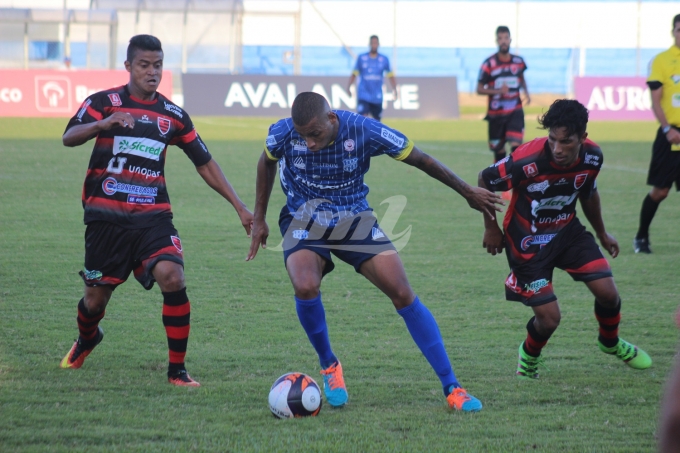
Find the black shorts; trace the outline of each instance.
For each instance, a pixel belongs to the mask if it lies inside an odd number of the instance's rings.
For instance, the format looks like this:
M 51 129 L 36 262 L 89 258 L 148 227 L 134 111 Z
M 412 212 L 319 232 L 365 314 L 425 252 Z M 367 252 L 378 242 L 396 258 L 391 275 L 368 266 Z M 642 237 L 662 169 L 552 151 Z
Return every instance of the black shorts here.
M 332 260 L 331 254 L 354 267 L 356 272 L 360 272 L 360 267 L 364 262 L 381 253 L 390 251 L 397 252 L 391 241 L 379 226 L 373 213 L 369 211 L 340 222 L 333 227 L 326 227 L 315 221 L 304 221 L 296 220 L 289 212 L 288 208 L 284 206 L 280 214 L 279 225 L 283 240 L 284 265 L 292 253 L 302 249 L 310 250 L 324 258 L 326 262 L 322 274 L 325 275 L 333 270 L 335 266 Z
M 357 104 L 357 113 L 366 116 L 364 115 L 370 114 L 372 118 L 376 119 L 377 121 L 381 121 L 381 115 L 383 108 L 381 103 L 372 103 L 365 101 L 359 100 Z
M 675 181 L 676 186 L 676 190 L 680 191 L 680 150 L 674 151 L 671 148 L 671 144 L 667 139 L 660 127 L 652 148 L 652 156 L 648 173 L 647 184 L 659 188 L 671 188 Z M 680 131 L 680 128 L 673 128 Z
M 488 125 L 489 149 L 495 152 L 501 150 L 507 141 L 522 143 L 523 139 L 525 126 L 523 109 L 519 109 L 512 112 L 510 115 L 497 117 L 486 117 Z
M 576 281 L 588 282 L 612 276 L 611 267 L 594 240 L 594 236 L 575 218 L 529 261 L 515 266 L 511 266 L 511 272 L 505 281 L 506 299 L 510 301 L 517 301 L 529 306 L 539 306 L 558 300 L 553 291 L 552 280 L 554 267 L 564 270 Z
M 148 290 L 152 288 L 155 281 L 151 272 L 158 261 L 165 260 L 174 262 L 184 266 L 181 241 L 171 221 L 167 220 L 158 225 L 147 228 L 135 229 L 127 229 L 108 222 L 92 222 L 87 225 L 85 235 L 85 265 L 80 274 L 87 286 L 98 286 L 109 285 L 115 287 L 126 281 L 131 271 L 143 287 Z

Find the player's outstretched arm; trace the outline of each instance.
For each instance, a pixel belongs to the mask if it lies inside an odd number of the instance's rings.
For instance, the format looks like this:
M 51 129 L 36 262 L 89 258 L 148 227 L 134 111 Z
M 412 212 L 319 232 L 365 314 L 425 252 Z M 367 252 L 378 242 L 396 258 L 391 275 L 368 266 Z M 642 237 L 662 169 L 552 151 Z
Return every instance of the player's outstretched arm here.
M 250 237 L 253 221 L 253 215 L 239 197 L 227 179 L 218 163 L 212 158 L 208 163 L 195 168 L 199 174 L 209 186 L 229 202 L 234 207 L 249 238 Z
M 505 246 L 505 242 L 503 233 L 498 224 L 496 219 L 491 217 L 485 213 L 483 214 L 485 229 L 483 240 L 483 245 L 487 250 L 488 253 L 493 255 L 500 254 Z M 488 187 L 484 181 L 481 171 L 478 176 L 478 186 L 488 190 Z
M 601 213 L 601 205 L 599 193 L 595 191 L 590 198 L 581 197 L 580 201 L 584 214 L 595 231 L 598 238 L 603 248 L 615 259 L 619 253 L 619 247 L 618 243 L 614 237 L 606 232 Z
M 268 158 L 265 152 L 263 152 L 258 162 L 257 168 L 256 191 L 256 199 L 254 213 L 254 219 L 251 237 L 251 244 L 246 261 L 253 260 L 258 252 L 259 247 L 266 248 L 266 243 L 269 233 L 269 229 L 265 219 L 268 205 L 276 175 L 277 166 L 277 162 Z
M 110 116 L 99 121 L 77 125 L 70 128 L 63 134 L 62 140 L 64 146 L 71 147 L 78 146 L 88 141 L 96 136 L 100 132 L 106 130 L 110 130 L 116 127 L 134 128 L 135 119 L 129 113 L 121 112 L 116 112 Z
M 472 208 L 487 214 L 492 218 L 495 218 L 495 211 L 501 211 L 501 208 L 504 204 L 499 196 L 485 189 L 471 186 L 459 177 L 451 170 L 436 159 L 425 153 L 414 146 L 413 151 L 402 161 L 419 169 L 435 179 L 450 187 L 464 197 Z

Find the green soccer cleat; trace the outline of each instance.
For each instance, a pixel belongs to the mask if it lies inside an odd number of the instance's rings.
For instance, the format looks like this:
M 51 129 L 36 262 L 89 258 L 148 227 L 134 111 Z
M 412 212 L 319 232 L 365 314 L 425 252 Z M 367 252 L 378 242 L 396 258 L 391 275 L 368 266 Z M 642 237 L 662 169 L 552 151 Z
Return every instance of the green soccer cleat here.
M 652 364 L 652 360 L 646 352 L 634 345 L 620 338 L 616 346 L 609 348 L 605 347 L 599 340 L 598 345 L 601 351 L 611 355 L 615 355 L 629 366 L 632 368 L 641 370 L 649 368 Z
M 522 379 L 539 379 L 538 367 L 540 363 L 542 365 L 542 357 L 534 357 L 527 354 L 523 348 L 524 342 L 522 342 L 519 347 L 518 356 L 518 362 L 516 374 L 517 378 Z

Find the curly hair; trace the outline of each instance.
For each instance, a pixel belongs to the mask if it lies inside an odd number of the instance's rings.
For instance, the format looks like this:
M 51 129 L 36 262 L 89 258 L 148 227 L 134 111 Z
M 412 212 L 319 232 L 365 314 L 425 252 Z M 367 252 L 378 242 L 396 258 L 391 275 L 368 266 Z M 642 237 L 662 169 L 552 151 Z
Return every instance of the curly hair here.
M 550 107 L 548 111 L 541 116 L 538 120 L 543 129 L 548 130 L 555 128 L 565 127 L 569 136 L 576 133 L 580 138 L 586 131 L 588 120 L 588 110 L 579 102 L 575 100 L 561 99 L 557 99 Z

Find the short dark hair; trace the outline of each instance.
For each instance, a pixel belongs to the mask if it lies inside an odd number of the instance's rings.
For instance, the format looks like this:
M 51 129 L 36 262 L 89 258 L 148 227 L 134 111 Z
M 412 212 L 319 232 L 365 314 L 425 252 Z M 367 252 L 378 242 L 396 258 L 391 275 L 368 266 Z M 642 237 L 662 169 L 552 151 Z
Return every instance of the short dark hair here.
M 496 35 L 498 35 L 500 33 L 506 33 L 510 34 L 510 31 L 508 27 L 506 26 L 498 26 L 496 30 Z
M 680 22 L 680 13 L 673 18 L 673 25 L 672 29 L 675 29 L 676 24 L 679 22 Z
M 379 41 L 379 37 L 376 35 L 371 35 L 369 39 L 369 43 L 372 39 L 376 38 L 375 39 Z
M 133 60 L 137 50 L 152 51 L 163 51 L 161 43 L 159 39 L 154 36 L 145 34 L 133 36 L 130 40 L 127 50 L 127 61 L 131 64 Z
M 569 136 L 575 133 L 580 137 L 586 132 L 589 114 L 587 109 L 579 102 L 575 100 L 563 99 L 557 99 L 550 107 L 548 111 L 541 116 L 538 120 L 543 129 L 548 130 L 561 127 L 565 127 Z
M 314 92 L 303 92 L 297 95 L 293 103 L 291 116 L 294 124 L 300 126 L 306 126 L 313 119 L 322 116 L 330 107 L 324 97 Z

